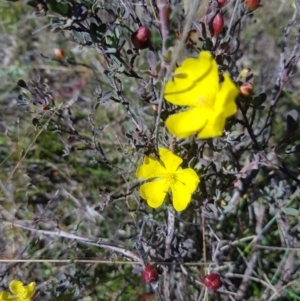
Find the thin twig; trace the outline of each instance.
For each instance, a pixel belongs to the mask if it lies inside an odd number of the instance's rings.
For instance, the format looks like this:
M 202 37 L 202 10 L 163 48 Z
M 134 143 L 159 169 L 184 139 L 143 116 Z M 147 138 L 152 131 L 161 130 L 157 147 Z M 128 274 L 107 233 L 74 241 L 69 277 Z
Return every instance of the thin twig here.
M 236 14 L 236 12 L 240 3 L 240 0 L 237 0 L 235 3 L 234 9 L 230 20 L 230 23 L 229 23 L 227 31 L 226 36 L 225 38 L 229 36 L 230 36 L 230 32 L 232 27 L 233 21 Z
M 169 35 L 169 28 L 168 24 L 169 22 L 168 17 L 170 8 L 168 2 L 170 1 L 166 0 L 157 0 L 157 6 L 159 10 L 159 18 L 161 31 L 162 37 L 162 52 L 164 56 L 166 53 L 166 45 L 167 39 Z
M 175 219 L 174 210 L 171 204 L 168 207 L 168 212 L 167 235 L 165 241 L 165 260 L 167 261 L 171 256 L 171 244 L 173 239 L 174 233 L 174 227 Z M 170 301 L 171 300 L 170 295 L 170 271 L 171 267 L 164 269 L 164 296 L 166 301 Z
M 27 148 L 22 156 L 7 179 L 5 183 L 5 187 L 7 186 L 9 182 L 12 178 L 16 171 L 22 163 L 25 158 L 30 150 L 33 146 L 37 139 L 41 134 L 47 126 L 48 123 L 52 118 L 55 115 L 56 111 L 53 111 L 52 113 L 47 120 L 44 126 L 42 126 L 40 130 L 37 133 L 33 139 L 30 144 Z
M 247 269 L 245 270 L 242 282 L 239 287 L 237 291 L 237 298 L 239 299 L 243 299 L 248 287 L 249 283 L 249 278 L 251 275 L 255 267 L 257 260 L 258 256 L 256 250 L 254 250 L 252 254 L 251 258 L 247 264 Z M 258 235 L 261 232 L 263 221 L 265 214 L 265 206 L 262 205 L 255 201 L 254 206 L 254 210 L 256 214 L 256 226 L 255 230 Z
M 280 292 L 284 292 L 286 289 L 287 288 L 295 284 L 299 284 L 299 280 L 298 278 L 294 280 L 283 286 L 271 296 L 272 297 L 267 300 L 270 301 L 271 301 L 277 297 L 280 293 Z
M 174 210 L 171 204 L 168 207 L 168 225 L 167 223 L 168 230 L 165 242 L 165 259 L 167 260 L 170 258 L 171 254 L 171 243 L 173 239 L 174 233 L 174 227 L 175 219 Z
M 269 288 L 273 289 L 273 287 L 269 285 L 266 281 L 259 279 L 255 277 L 249 276 L 248 279 L 262 284 L 267 287 L 271 287 Z M 231 278 L 229 277 L 236 278 L 243 278 L 244 276 L 244 275 L 232 273 L 229 272 L 225 274 L 224 277 L 226 277 Z
M 34 233 L 39 234 L 50 236 L 56 236 L 65 238 L 78 241 L 78 242 L 89 245 L 95 246 L 100 248 L 109 250 L 123 255 L 135 261 L 142 262 L 140 258 L 134 253 L 127 249 L 126 248 L 110 244 L 106 239 L 107 242 L 104 243 L 100 242 L 106 240 L 104 239 L 99 240 L 101 241 L 96 241 L 69 233 L 59 229 L 56 231 L 41 230 L 30 227 L 19 223 L 11 222 L 6 221 L 2 219 L 0 219 L 3 225 L 19 228 L 30 231 Z
M 109 264 L 130 265 L 143 265 L 145 264 L 141 261 L 126 261 L 112 260 L 90 259 L 82 259 L 79 258 L 75 259 L 0 259 L 0 263 L 85 263 L 106 264 L 111 265 Z M 211 265 L 217 265 L 214 263 L 188 262 L 184 263 L 180 262 L 176 262 L 154 261 L 149 261 L 148 263 L 152 265 L 163 265 L 170 266 L 168 265 L 186 266 L 193 267 Z

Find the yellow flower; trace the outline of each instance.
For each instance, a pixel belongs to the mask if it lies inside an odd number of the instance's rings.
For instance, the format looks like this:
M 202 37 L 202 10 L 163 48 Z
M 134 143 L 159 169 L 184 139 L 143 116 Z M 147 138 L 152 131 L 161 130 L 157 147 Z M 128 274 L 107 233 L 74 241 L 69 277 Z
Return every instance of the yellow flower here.
M 174 80 L 167 83 L 164 92 L 164 96 L 167 101 L 175 105 L 191 107 L 187 110 L 173 115 L 167 118 L 166 125 L 170 133 L 179 138 L 185 138 L 198 132 L 198 137 L 203 139 L 221 136 L 225 125 L 226 119 L 236 113 L 237 107 L 235 103 L 235 99 L 239 92 L 237 88 L 230 78 L 228 74 L 224 74 L 224 80 L 220 85 L 219 80 L 218 67 L 216 62 L 210 53 L 206 51 L 201 51 L 198 58 L 187 58 L 180 67 L 175 70 Z
M 0 301 L 27 301 L 31 299 L 33 297 L 36 284 L 35 282 L 31 282 L 28 286 L 26 286 L 20 281 L 16 280 L 12 280 L 10 283 L 9 288 L 13 295 L 7 292 L 1 292 L 0 295 Z
M 190 202 L 192 194 L 196 189 L 200 180 L 198 176 L 192 168 L 182 169 L 178 166 L 184 161 L 167 149 L 163 148 L 159 148 L 159 154 L 160 160 L 158 160 L 152 156 L 145 156 L 142 166 L 139 166 L 136 172 L 136 176 L 140 179 L 153 179 L 153 181 L 145 183 L 140 187 L 140 194 L 143 199 L 145 199 L 150 207 L 155 208 L 161 206 L 169 189 L 171 188 L 173 205 L 176 211 L 181 211 L 185 209 Z

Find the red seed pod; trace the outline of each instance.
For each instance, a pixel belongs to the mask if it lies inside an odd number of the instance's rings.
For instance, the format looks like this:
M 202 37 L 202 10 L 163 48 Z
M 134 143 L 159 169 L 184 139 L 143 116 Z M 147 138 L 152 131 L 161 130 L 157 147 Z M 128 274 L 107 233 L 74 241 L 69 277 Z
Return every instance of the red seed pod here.
M 249 10 L 252 11 L 256 9 L 260 3 L 260 0 L 245 0 L 245 3 Z
M 145 26 L 140 26 L 131 36 L 131 40 L 135 48 L 140 49 L 145 49 L 149 47 L 151 42 L 151 37 L 152 35 L 150 30 Z
M 221 32 L 223 28 L 224 24 L 224 20 L 222 15 L 221 13 L 217 13 L 213 19 L 211 25 L 211 33 L 213 37 L 217 37 Z
M 142 274 L 142 278 L 146 283 L 150 283 L 154 282 L 158 280 L 158 274 L 156 269 L 153 265 L 147 264 L 149 265 L 146 265 L 144 270 Z
M 212 273 L 210 274 L 205 276 L 203 281 L 205 286 L 209 289 L 214 291 L 218 290 L 221 286 L 221 284 L 220 275 L 216 273 Z
M 252 95 L 253 91 L 253 86 L 250 82 L 246 82 L 242 84 L 239 89 L 240 90 L 240 94 L 244 96 L 248 96 L 247 97 L 251 95 Z
M 220 8 L 224 7 L 227 3 L 227 0 L 217 0 L 218 4 L 219 9 Z
M 65 56 L 65 55 L 63 50 L 59 48 L 55 48 L 54 50 L 54 54 L 55 58 L 60 60 L 64 58 Z

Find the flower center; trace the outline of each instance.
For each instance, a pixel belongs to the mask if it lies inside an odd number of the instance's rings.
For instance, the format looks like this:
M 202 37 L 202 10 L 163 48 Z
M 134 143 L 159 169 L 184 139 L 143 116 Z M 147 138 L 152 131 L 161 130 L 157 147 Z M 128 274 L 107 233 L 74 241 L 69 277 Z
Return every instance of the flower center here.
M 215 98 L 213 94 L 212 93 L 210 94 L 202 95 L 198 96 L 197 101 L 198 99 L 198 106 L 202 108 L 212 109 L 214 105 L 214 102 Z
M 170 183 L 170 185 L 176 182 L 177 181 L 176 174 L 174 173 L 167 173 L 163 175 L 163 178 Z

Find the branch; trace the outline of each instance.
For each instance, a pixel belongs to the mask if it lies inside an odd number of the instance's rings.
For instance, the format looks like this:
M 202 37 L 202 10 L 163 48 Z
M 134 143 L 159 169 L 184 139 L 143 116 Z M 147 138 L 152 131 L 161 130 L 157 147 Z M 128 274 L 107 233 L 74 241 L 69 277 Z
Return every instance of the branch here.
M 141 259 L 134 253 L 122 247 L 109 244 L 108 242 L 102 243 L 101 242 L 92 240 L 93 239 L 86 238 L 69 233 L 59 229 L 57 231 L 39 230 L 19 223 L 11 222 L 6 221 L 2 219 L 0 219 L 0 220 L 4 226 L 5 225 L 12 227 L 20 228 L 25 230 L 30 231 L 36 234 L 40 234 L 50 236 L 56 236 L 65 238 L 78 241 L 80 243 L 90 245 L 116 252 L 135 261 L 141 262 Z M 106 239 L 100 239 L 100 241 L 101 241 Z

